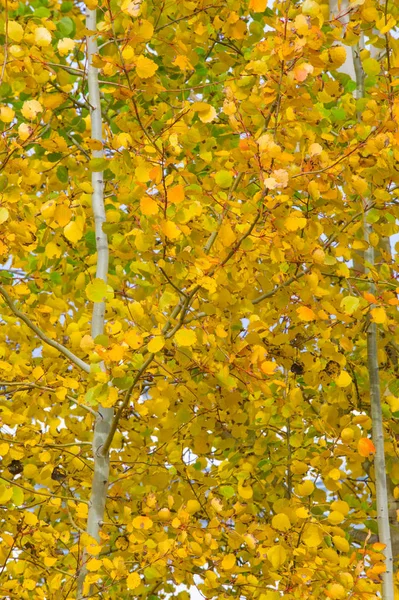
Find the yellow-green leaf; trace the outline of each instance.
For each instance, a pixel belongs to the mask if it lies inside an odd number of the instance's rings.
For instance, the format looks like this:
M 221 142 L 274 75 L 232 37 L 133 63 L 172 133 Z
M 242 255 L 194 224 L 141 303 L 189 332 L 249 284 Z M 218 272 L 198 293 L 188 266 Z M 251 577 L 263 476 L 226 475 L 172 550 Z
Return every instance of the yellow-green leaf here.
M 96 303 L 101 302 L 112 299 L 114 294 L 112 287 L 104 282 L 102 279 L 96 278 L 90 283 L 86 287 L 86 295 L 89 300 Z

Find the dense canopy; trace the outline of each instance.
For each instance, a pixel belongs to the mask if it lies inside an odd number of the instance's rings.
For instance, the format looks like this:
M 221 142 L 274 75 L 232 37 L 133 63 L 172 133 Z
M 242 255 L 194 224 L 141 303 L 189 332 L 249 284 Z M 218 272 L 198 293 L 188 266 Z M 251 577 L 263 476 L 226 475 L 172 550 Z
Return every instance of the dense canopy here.
M 0 21 L 0 261 L 0 426 L 0 594 L 4 599 L 143 598 L 197 598 L 199 592 L 206 598 L 376 600 L 379 596 L 387 542 L 378 540 L 374 456 L 377 448 L 370 397 L 370 331 L 379 330 L 378 361 L 393 552 L 399 553 L 395 498 L 399 496 L 398 287 L 395 246 L 399 208 L 399 71 L 398 6 L 396 1 L 358 0 L 329 5 L 318 1 L 212 0 L 90 0 L 85 4 L 71 0 L 4 1 Z M 100 497 L 92 473 L 103 486 L 105 512 L 92 513 Z

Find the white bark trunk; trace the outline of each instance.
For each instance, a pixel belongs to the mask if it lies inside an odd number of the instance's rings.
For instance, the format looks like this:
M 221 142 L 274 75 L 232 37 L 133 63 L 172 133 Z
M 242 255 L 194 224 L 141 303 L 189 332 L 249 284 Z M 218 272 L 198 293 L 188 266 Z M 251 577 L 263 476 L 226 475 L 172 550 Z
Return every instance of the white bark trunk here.
M 108 452 L 104 455 L 102 449 L 110 431 L 114 412 L 112 408 L 99 407 L 94 429 L 93 442 L 93 449 L 94 469 L 87 525 L 87 533 L 99 542 L 100 529 L 104 516 L 109 478 L 109 457 Z M 92 172 L 92 205 L 95 228 L 97 255 L 97 262 L 96 277 L 106 282 L 108 273 L 109 253 L 107 236 L 103 231 L 103 224 L 105 220 L 103 172 Z M 91 107 L 91 138 L 102 142 L 102 121 L 98 75 L 98 69 L 92 65 L 93 55 L 98 53 L 96 37 L 90 35 L 87 39 L 87 51 L 89 102 Z M 104 332 L 105 302 L 93 304 L 91 334 L 93 339 Z M 77 598 L 84 598 L 84 583 L 86 576 L 85 563 L 88 557 L 84 551 L 78 583 L 78 591 Z M 86 26 L 89 31 L 96 31 L 96 10 L 87 10 Z M 103 150 L 95 150 L 92 158 L 104 158 Z
M 379 541 L 385 545 L 384 551 L 386 570 L 382 575 L 382 600 L 394 600 L 393 563 L 391 535 L 389 517 L 389 502 L 385 461 L 384 432 L 381 405 L 381 395 L 379 375 L 378 352 L 378 331 L 376 323 L 370 323 L 367 334 L 367 355 L 370 391 L 371 413 L 373 433 L 373 440 L 376 450 L 374 462 L 378 530 Z M 364 40 L 361 40 L 359 45 L 351 52 L 347 52 L 347 58 L 345 63 L 339 70 L 349 75 L 358 85 L 355 94 L 356 98 L 364 97 L 364 76 L 360 56 L 360 50 Z M 345 14 L 348 8 L 348 0 L 330 0 L 330 19 Z M 364 254 L 365 263 L 373 265 L 375 260 L 373 247 L 369 243 L 368 248 Z M 364 239 L 368 243 L 372 228 L 364 218 Z M 343 17 L 340 22 L 347 22 L 349 17 Z M 369 290 L 374 294 L 374 287 L 372 283 Z M 363 272 L 367 272 L 366 265 Z
M 385 545 L 384 551 L 386 570 L 382 575 L 382 600 L 394 600 L 393 564 L 393 560 L 389 514 L 389 504 L 385 461 L 384 432 L 381 405 L 381 395 L 379 375 L 378 352 L 378 333 L 377 324 L 370 322 L 367 334 L 367 350 L 371 409 L 373 442 L 376 448 L 374 464 L 378 530 L 379 541 Z M 370 244 L 368 249 L 365 253 L 366 262 L 373 266 L 374 262 L 374 249 Z M 365 222 L 364 226 L 365 234 L 365 239 L 368 243 L 371 226 Z M 370 292 L 375 293 L 374 285 L 370 285 Z

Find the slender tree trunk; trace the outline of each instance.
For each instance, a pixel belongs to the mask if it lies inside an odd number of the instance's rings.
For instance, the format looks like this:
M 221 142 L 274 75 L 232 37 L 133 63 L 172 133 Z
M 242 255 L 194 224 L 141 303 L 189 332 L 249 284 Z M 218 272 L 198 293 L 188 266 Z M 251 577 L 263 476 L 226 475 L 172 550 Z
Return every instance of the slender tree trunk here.
M 109 479 L 109 458 L 108 451 L 104 456 L 102 449 L 110 430 L 114 412 L 112 408 L 106 408 L 99 406 L 94 429 L 93 442 L 93 449 L 94 469 L 87 525 L 87 533 L 98 541 L 102 520 L 103 522 Z M 103 224 L 105 220 L 103 172 L 92 172 L 92 205 L 95 228 L 97 255 L 97 262 L 96 277 L 106 282 L 108 273 L 109 255 L 107 235 L 103 231 Z M 91 110 L 91 138 L 102 143 L 102 121 L 98 75 L 98 69 L 92 65 L 93 56 L 98 52 L 96 39 L 93 35 L 87 37 L 87 52 L 89 99 Z M 93 339 L 104 332 L 105 302 L 93 304 L 91 334 Z M 84 551 L 81 569 L 78 580 L 78 591 L 77 595 L 79 599 L 84 597 L 84 583 L 86 576 L 86 569 L 85 564 L 87 556 Z M 96 30 L 96 10 L 87 10 L 86 28 L 92 32 Z M 102 149 L 93 151 L 93 158 L 102 158 L 104 154 Z
M 393 561 L 389 515 L 389 506 L 384 443 L 384 432 L 381 405 L 381 395 L 379 375 L 378 352 L 378 331 L 376 323 L 371 322 L 368 327 L 367 338 L 367 353 L 369 377 L 373 441 L 376 449 L 374 463 L 378 531 L 379 541 L 385 545 L 384 551 L 386 570 L 382 575 L 382 600 L 394 600 L 393 565 Z M 366 263 L 374 265 L 374 250 L 370 243 L 365 253 Z M 365 239 L 367 243 L 371 230 L 371 226 L 364 221 Z M 370 288 L 371 294 L 375 292 L 373 284 Z
M 367 357 L 370 387 L 371 414 L 373 433 L 373 440 L 376 450 L 374 464 L 376 496 L 378 531 L 379 541 L 385 545 L 384 551 L 386 570 L 382 575 L 382 600 L 394 600 L 393 563 L 392 548 L 389 515 L 389 500 L 385 459 L 384 436 L 381 402 L 381 395 L 378 358 L 378 333 L 377 324 L 370 322 L 367 333 Z M 355 95 L 357 99 L 364 97 L 364 75 L 360 57 L 360 52 L 363 42 L 361 38 L 360 45 L 352 48 L 352 52 L 347 52 L 347 60 L 340 70 L 350 76 L 357 84 Z M 364 238 L 368 245 L 368 249 L 364 253 L 362 266 L 358 258 L 354 256 L 354 269 L 367 273 L 366 263 L 373 266 L 375 262 L 374 248 L 369 244 L 369 236 L 372 229 L 364 217 Z M 348 4 L 347 0 L 343 0 L 340 4 L 338 0 L 330 0 L 330 19 L 347 12 Z M 370 285 L 370 291 L 374 294 L 374 285 Z

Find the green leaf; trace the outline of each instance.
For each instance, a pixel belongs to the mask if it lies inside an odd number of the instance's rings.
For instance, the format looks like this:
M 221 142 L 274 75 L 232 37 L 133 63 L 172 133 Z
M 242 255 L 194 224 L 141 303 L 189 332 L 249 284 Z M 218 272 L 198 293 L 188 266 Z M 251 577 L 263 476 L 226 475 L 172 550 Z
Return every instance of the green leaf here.
M 114 386 L 121 390 L 128 390 L 133 382 L 133 378 L 131 377 L 125 377 L 123 378 L 114 378 L 112 382 Z
M 57 24 L 57 29 L 59 33 L 60 33 L 62 37 L 72 37 L 76 34 L 76 29 L 74 21 L 69 17 L 63 17 Z
M 57 172 L 57 177 L 61 183 L 68 183 L 69 178 L 68 169 L 64 166 L 59 166 L 57 169 L 56 174 Z
M 366 219 L 368 223 L 373 224 L 379 221 L 381 214 L 380 216 L 380 212 L 378 209 L 372 208 L 367 213 Z
M 62 2 L 60 9 L 62 13 L 66 12 L 69 12 L 73 7 L 73 2 L 69 1 L 64 1 L 66 2 Z
M 42 18 L 49 18 L 51 15 L 51 11 L 47 8 L 43 6 L 34 10 L 33 14 L 35 17 Z
M 219 490 L 223 497 L 227 498 L 228 499 L 232 498 L 236 493 L 233 487 L 231 486 L 221 486 L 219 489 Z

